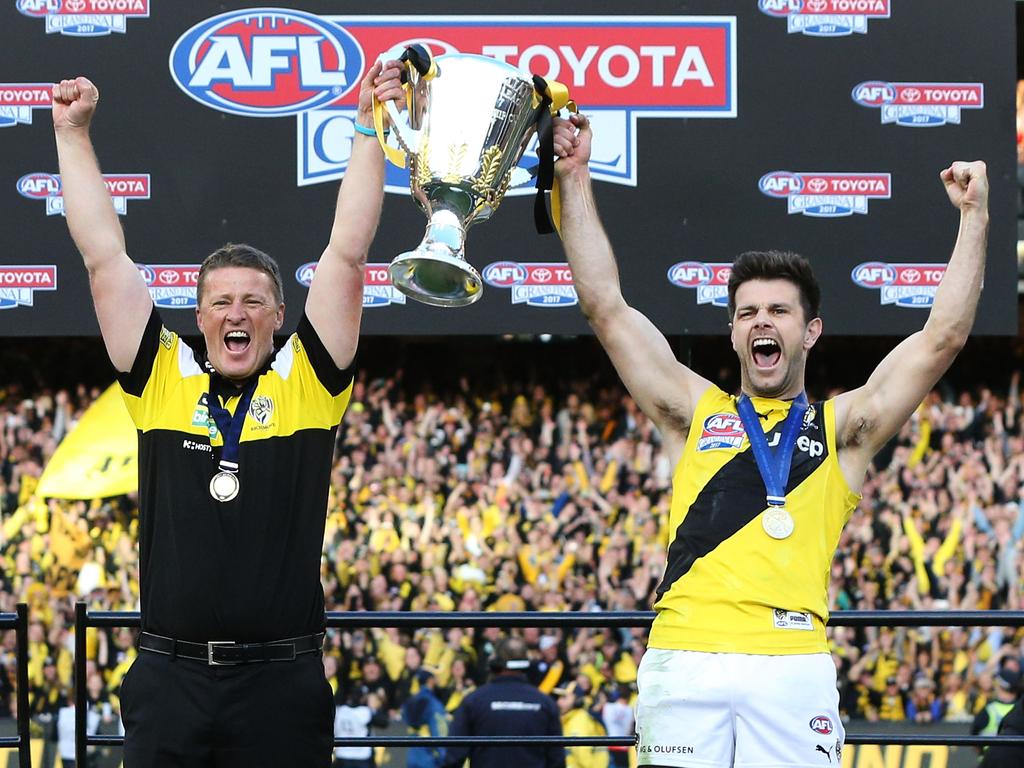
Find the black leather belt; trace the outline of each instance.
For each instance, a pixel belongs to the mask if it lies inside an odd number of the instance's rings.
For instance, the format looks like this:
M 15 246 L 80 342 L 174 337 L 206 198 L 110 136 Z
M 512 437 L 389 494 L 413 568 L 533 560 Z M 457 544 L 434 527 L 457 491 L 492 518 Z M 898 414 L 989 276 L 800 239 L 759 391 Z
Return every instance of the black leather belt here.
M 232 641 L 212 641 L 205 643 L 178 640 L 142 631 L 139 636 L 139 650 L 201 661 L 213 666 L 279 661 L 294 661 L 298 655 L 322 651 L 324 633 L 317 634 L 263 643 L 236 643 Z

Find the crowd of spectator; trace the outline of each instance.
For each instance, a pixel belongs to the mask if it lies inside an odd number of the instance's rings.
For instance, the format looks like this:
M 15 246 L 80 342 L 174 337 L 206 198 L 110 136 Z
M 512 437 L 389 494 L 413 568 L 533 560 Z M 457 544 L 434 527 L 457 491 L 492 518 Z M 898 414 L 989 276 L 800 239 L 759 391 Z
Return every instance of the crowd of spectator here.
M 338 437 L 322 562 L 322 580 L 328 610 L 505 611 L 648 611 L 664 568 L 672 473 L 657 432 L 619 385 L 593 379 L 475 388 L 465 380 L 442 392 L 399 373 L 387 378 L 358 377 Z M 830 603 L 834 609 L 1020 609 L 1024 538 L 1024 448 L 1018 374 L 1002 389 L 932 394 L 893 442 L 877 457 L 832 565 Z M 14 385 L 0 394 L 0 610 L 10 611 L 19 600 L 30 604 L 31 709 L 38 729 L 54 728 L 72 687 L 73 603 L 82 598 L 98 609 L 136 610 L 139 591 L 134 497 L 78 501 L 42 500 L 34 492 L 39 476 L 62 437 L 75 425 L 100 390 L 22 391 Z M 1010 628 L 837 628 L 829 630 L 844 716 L 854 719 L 924 722 L 973 720 L 996 695 L 1000 671 L 1020 671 L 1024 632 Z M 329 630 L 324 664 L 340 707 L 370 707 L 378 718 L 401 719 L 402 705 L 419 691 L 422 669 L 437 680 L 433 692 L 449 712 L 487 677 L 487 662 L 500 635 L 499 629 Z M 544 630 L 522 630 L 532 656 L 531 679 L 561 701 L 566 724 L 587 712 L 599 729 L 620 733 L 623 706 L 632 699 L 645 630 Z M 117 729 L 117 696 L 121 678 L 135 656 L 131 630 L 89 630 L 87 690 L 95 727 Z M 0 718 L 12 714 L 14 640 L 8 633 L 0 649 Z

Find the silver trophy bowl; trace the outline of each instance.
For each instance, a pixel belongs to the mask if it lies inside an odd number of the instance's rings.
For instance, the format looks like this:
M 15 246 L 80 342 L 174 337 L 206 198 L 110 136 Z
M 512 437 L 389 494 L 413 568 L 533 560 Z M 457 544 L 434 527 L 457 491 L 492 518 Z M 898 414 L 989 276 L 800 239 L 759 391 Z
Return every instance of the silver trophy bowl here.
M 493 216 L 509 186 L 527 181 L 530 173 L 516 167 L 535 130 L 540 102 L 531 77 L 509 64 L 484 56 L 455 53 L 438 56 L 428 76 L 409 68 L 407 121 L 390 100 L 385 105 L 397 141 L 410 159 L 410 184 L 412 195 L 428 218 L 425 236 L 416 249 L 400 254 L 388 266 L 392 283 L 408 297 L 433 306 L 452 307 L 469 305 L 481 298 L 483 283 L 477 270 L 465 260 L 466 229 Z

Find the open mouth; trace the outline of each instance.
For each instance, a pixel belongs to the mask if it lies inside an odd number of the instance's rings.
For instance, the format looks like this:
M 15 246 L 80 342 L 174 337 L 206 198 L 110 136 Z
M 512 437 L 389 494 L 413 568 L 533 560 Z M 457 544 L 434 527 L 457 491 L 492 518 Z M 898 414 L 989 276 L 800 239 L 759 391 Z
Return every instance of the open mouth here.
M 245 351 L 249 345 L 250 341 L 250 337 L 248 333 L 238 330 L 227 332 L 224 338 L 224 343 L 229 352 L 238 353 Z
M 774 367 L 779 361 L 781 357 L 781 347 L 775 339 L 767 338 L 757 338 L 752 343 L 752 353 L 755 364 L 758 368 L 766 369 Z

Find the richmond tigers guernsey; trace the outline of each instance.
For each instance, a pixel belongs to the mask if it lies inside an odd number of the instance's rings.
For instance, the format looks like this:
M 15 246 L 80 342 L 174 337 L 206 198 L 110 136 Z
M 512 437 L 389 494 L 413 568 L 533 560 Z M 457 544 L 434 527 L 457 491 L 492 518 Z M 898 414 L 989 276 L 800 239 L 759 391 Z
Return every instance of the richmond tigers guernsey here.
M 335 434 L 351 393 L 352 372 L 338 370 L 309 321 L 303 316 L 297 330 L 261 370 L 241 434 L 239 456 L 240 494 L 230 502 L 217 502 L 208 491 L 224 443 L 218 430 L 209 426 L 207 398 L 213 376 L 214 393 L 231 413 L 239 401 L 238 388 L 205 368 L 205 359 L 163 326 L 154 308 L 131 372 L 119 376 L 124 398 L 139 435 L 140 540 L 142 629 L 181 640 L 261 642 L 321 632 L 325 622 L 323 594 L 319 575 Z
M 861 497 L 849 488 L 836 457 L 834 402 L 812 403 L 805 415 L 794 451 L 786 492 L 786 507 L 796 522 L 792 535 L 780 541 L 769 537 L 762 528 L 760 514 L 766 506 L 765 488 L 736 407 L 736 399 L 712 385 L 698 402 L 682 457 L 675 470 L 670 518 L 670 540 L 665 578 L 657 590 L 656 616 L 648 644 L 654 648 L 775 655 L 827 652 L 824 625 L 828 618 L 827 591 L 831 562 L 841 531 Z M 776 446 L 790 403 L 786 401 L 753 397 L 752 401 L 770 446 Z

